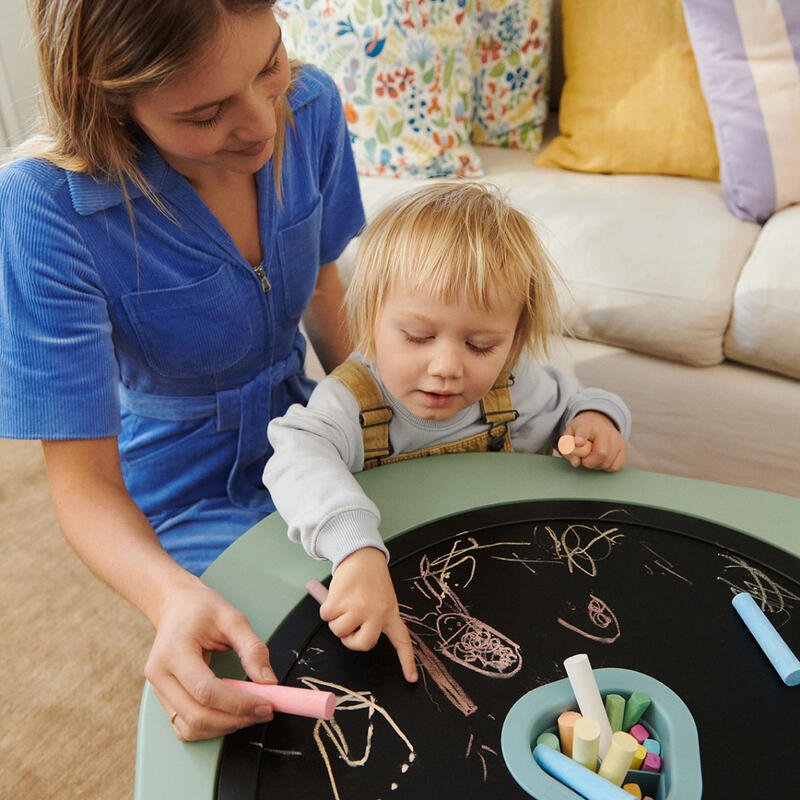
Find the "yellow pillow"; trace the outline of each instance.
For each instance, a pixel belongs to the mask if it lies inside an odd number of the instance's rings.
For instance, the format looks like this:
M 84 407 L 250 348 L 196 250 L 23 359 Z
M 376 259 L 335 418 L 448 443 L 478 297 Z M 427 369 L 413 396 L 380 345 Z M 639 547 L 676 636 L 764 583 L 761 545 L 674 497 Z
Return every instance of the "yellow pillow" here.
M 560 136 L 556 137 L 535 160 L 535 164 L 589 172 L 672 174 L 719 180 L 719 164 L 713 129 L 699 80 L 680 0 L 562 0 L 563 24 L 563 46 L 566 80 L 561 97 L 559 115 Z

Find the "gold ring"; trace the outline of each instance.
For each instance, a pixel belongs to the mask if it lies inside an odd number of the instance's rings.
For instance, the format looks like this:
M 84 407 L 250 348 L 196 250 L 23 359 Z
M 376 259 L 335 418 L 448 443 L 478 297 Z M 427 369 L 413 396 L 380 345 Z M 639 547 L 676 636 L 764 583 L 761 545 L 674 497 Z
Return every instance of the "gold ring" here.
M 171 725 L 174 725 L 176 719 L 178 715 L 178 711 L 174 711 L 170 717 L 170 721 L 169 719 Z

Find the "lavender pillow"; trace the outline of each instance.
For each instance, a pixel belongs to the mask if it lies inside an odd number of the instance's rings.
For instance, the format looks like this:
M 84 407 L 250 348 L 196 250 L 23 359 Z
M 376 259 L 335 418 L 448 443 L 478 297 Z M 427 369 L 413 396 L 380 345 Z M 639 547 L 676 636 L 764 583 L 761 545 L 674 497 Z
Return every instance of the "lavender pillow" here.
M 713 124 L 720 161 L 720 176 L 728 206 L 739 218 L 764 222 L 774 211 L 800 201 L 800 2 L 796 0 L 682 0 L 688 31 L 694 52 L 702 88 Z

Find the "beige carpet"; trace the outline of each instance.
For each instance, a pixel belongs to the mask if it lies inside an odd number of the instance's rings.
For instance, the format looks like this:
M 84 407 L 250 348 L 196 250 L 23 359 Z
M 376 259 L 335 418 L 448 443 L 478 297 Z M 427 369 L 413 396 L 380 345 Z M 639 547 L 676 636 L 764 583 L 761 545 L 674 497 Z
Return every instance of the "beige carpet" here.
M 75 556 L 60 534 L 50 501 L 40 444 L 0 440 L 0 581 L 3 616 L 0 638 L 0 719 L 0 783 L 2 796 L 22 800 L 119 800 L 132 797 L 138 707 L 143 683 L 142 671 L 152 636 L 152 627 L 140 613 L 95 578 Z

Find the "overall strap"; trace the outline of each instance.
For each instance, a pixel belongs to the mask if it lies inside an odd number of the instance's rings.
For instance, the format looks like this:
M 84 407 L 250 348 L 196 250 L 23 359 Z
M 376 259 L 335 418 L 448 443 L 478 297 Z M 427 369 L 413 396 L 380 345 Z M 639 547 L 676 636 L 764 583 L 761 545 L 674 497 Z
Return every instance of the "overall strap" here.
M 364 449 L 364 469 L 378 465 L 394 451 L 389 440 L 389 423 L 392 418 L 392 410 L 384 404 L 382 394 L 367 368 L 355 359 L 348 359 L 329 374 L 341 381 L 355 397 L 359 407 L 359 422 L 362 429 Z
M 512 451 L 508 430 L 508 423 L 518 418 L 519 414 L 512 406 L 510 388 L 514 383 L 514 376 L 509 372 L 502 372 L 498 378 L 497 382 L 480 401 L 481 415 L 481 421 L 488 425 L 490 438 L 489 449 L 493 451 Z

